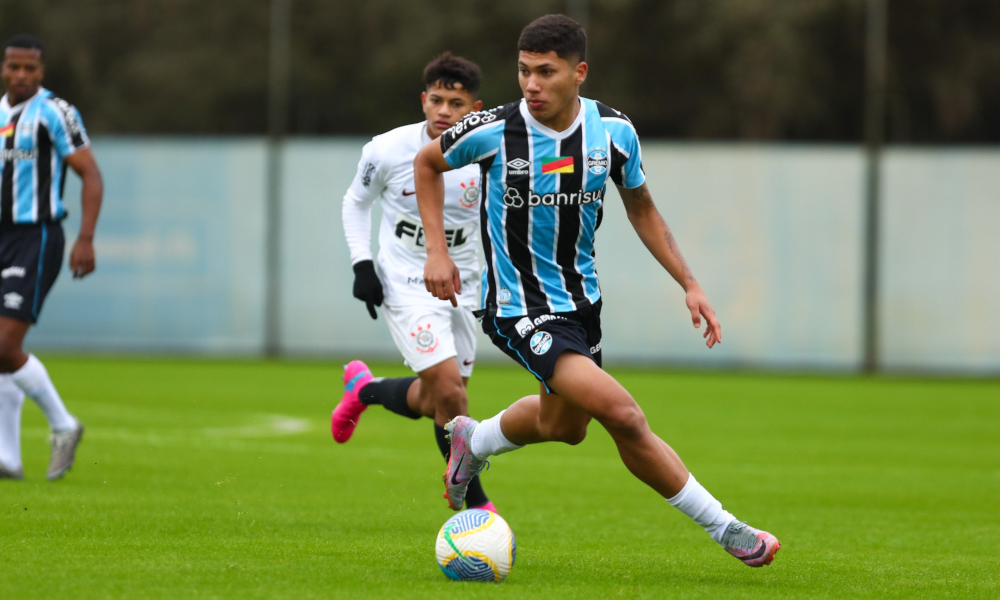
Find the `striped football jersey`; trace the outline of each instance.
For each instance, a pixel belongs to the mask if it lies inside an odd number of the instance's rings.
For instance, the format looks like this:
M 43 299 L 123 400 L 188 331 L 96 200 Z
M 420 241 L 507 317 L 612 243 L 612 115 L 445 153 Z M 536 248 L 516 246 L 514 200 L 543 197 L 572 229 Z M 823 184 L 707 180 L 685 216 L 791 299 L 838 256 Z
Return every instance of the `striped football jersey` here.
M 66 167 L 65 158 L 90 144 L 80 115 L 76 108 L 42 87 L 35 96 L 13 107 L 9 104 L 7 94 L 0 101 L 0 223 L 38 223 L 63 219 L 66 214 L 62 196 Z
M 486 262 L 482 276 L 482 306 L 500 317 L 575 311 L 598 301 L 600 290 L 595 264 L 594 238 L 604 213 L 602 209 L 608 178 L 618 186 L 634 188 L 644 184 L 640 146 L 634 127 L 625 115 L 592 99 L 580 98 L 581 108 L 575 122 L 565 131 L 555 132 L 531 117 L 524 100 L 466 116 L 441 136 L 441 148 L 447 163 L 454 168 L 477 163 L 482 174 L 481 230 Z

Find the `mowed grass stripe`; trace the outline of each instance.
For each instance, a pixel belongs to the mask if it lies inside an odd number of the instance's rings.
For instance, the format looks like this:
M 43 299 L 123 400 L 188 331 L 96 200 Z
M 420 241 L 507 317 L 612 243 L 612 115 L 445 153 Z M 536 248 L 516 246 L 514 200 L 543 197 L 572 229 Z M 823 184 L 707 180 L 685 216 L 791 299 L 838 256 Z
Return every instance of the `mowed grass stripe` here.
M 883 598 L 1000 596 L 997 501 L 1000 496 L 1000 381 L 958 381 L 635 371 L 613 371 L 640 401 L 653 429 L 676 448 L 694 474 L 738 516 L 778 534 L 784 546 L 772 567 L 749 570 L 722 552 L 706 535 L 623 469 L 609 436 L 594 424 L 586 441 L 577 447 L 550 444 L 496 457 L 483 483 L 518 537 L 518 561 L 508 581 L 499 586 L 449 583 L 434 565 L 433 538 L 448 516 L 430 420 L 408 421 L 376 407 L 365 414 L 354 438 L 346 445 L 333 444 L 328 431 L 329 413 L 341 393 L 339 363 L 91 359 L 43 357 L 68 404 L 89 427 L 75 469 L 61 482 L 44 481 L 48 452 L 45 421 L 33 404 L 25 404 L 23 444 L 27 481 L 0 483 L 0 554 L 9 568 L 0 569 L 0 598 L 153 598 L 435 598 L 457 594 L 464 598 Z M 529 376 L 515 369 L 479 366 L 470 385 L 471 414 L 483 419 L 537 388 Z M 373 365 L 379 375 L 406 375 L 400 365 Z

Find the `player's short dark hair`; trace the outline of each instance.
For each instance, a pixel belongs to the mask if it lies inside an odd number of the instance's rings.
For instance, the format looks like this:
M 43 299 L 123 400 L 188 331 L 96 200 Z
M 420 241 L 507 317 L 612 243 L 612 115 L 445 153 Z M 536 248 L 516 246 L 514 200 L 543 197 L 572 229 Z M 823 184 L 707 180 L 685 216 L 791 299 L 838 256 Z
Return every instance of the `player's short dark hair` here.
M 468 60 L 446 51 L 427 64 L 423 73 L 424 84 L 428 88 L 436 84 L 448 89 L 454 89 L 456 84 L 461 84 L 462 88 L 470 93 L 474 98 L 478 97 L 482 81 L 482 72 L 479 66 Z
M 578 57 L 578 61 L 583 62 L 586 58 L 586 34 L 582 26 L 571 18 L 561 14 L 551 14 L 540 17 L 529 24 L 522 30 L 518 43 L 518 52 L 522 51 L 542 54 L 553 51 L 561 58 L 568 60 L 572 57 Z
M 37 50 L 41 56 L 44 54 L 44 49 L 41 40 L 35 36 L 30 34 L 22 33 L 23 34 L 18 34 L 8 39 L 4 47 L 5 48 L 17 48 Z

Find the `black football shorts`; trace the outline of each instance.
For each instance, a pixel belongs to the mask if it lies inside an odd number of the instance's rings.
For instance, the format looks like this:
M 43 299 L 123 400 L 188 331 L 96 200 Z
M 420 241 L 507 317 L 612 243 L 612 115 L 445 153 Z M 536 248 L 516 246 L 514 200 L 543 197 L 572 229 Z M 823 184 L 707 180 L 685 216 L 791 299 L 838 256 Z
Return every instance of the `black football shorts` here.
M 43 303 L 58 275 L 63 261 L 64 241 L 63 230 L 59 222 L 45 222 L 38 224 L 6 224 L 0 227 L 0 316 L 7 317 L 30 323 L 37 322 Z
M 530 372 L 549 389 L 545 382 L 552 377 L 557 359 L 564 351 L 572 351 L 592 358 L 598 366 L 602 366 L 600 314 L 602 302 L 598 302 L 573 312 L 534 314 L 522 317 L 495 317 L 495 311 L 488 311 L 483 318 L 483 329 L 494 345 Z

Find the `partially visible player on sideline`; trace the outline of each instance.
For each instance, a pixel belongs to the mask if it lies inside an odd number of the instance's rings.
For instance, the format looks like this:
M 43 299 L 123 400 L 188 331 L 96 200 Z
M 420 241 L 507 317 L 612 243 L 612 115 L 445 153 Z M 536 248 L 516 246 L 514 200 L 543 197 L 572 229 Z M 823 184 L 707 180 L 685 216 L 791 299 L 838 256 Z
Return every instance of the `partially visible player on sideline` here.
M 0 101 L 0 478 L 23 479 L 20 445 L 21 408 L 26 394 L 38 404 L 50 424 L 52 449 L 47 475 L 51 481 L 62 477 L 73 465 L 75 452 L 85 430 L 81 422 L 68 412 L 43 365 L 36 357 L 23 351 L 22 342 L 31 324 L 36 323 L 44 301 L 60 271 L 65 244 L 61 221 L 66 215 L 61 193 L 67 164 L 82 178 L 82 215 L 80 229 L 68 263 L 75 279 L 84 277 L 95 269 L 93 238 L 104 187 L 78 110 L 40 85 L 44 76 L 43 46 L 35 36 L 21 34 L 12 38 L 5 44 L 1 78 L 6 92 Z
M 594 418 L 610 433 L 627 468 L 708 532 L 714 541 L 749 567 L 769 565 L 780 545 L 774 536 L 738 521 L 690 474 L 674 450 L 652 432 L 639 405 L 621 385 L 601 368 L 600 291 L 594 259 L 594 240 L 609 179 L 618 187 L 629 221 L 648 250 L 686 291 L 686 303 L 695 327 L 707 320 L 705 335 L 709 349 L 721 341 L 721 327 L 706 296 L 688 268 L 667 225 L 656 208 L 645 182 L 638 138 L 632 123 L 619 111 L 578 95 L 587 74 L 585 31 L 574 21 L 562 15 L 547 15 L 525 26 L 518 43 L 518 70 L 523 99 L 465 119 L 419 152 L 414 166 L 419 203 L 427 238 L 426 286 L 436 297 L 453 302 L 468 291 L 448 253 L 442 214 L 442 173 L 474 163 L 484 169 L 482 228 L 486 260 L 483 329 L 497 346 L 540 380 L 540 394 L 522 398 L 496 416 L 479 423 L 466 416 L 457 417 L 445 426 L 451 435 L 451 457 L 444 478 L 450 507 L 460 510 L 467 480 L 480 472 L 490 456 L 548 440 L 576 444 L 584 440 L 589 422 Z
M 418 376 L 393 379 L 374 378 L 365 363 L 355 360 L 345 366 L 343 398 L 332 414 L 331 427 L 334 440 L 344 444 L 351 436 L 360 416 L 369 405 L 380 404 L 392 412 L 413 419 L 432 417 L 438 448 L 447 461 L 450 449 L 443 426 L 455 416 L 468 414 L 466 386 L 473 369 L 476 347 L 474 309 L 478 308 L 474 295 L 454 307 L 426 292 L 422 276 L 426 252 L 413 179 L 413 160 L 417 151 L 469 113 L 482 108 L 478 96 L 482 77 L 478 65 L 446 52 L 429 63 L 424 70 L 425 90 L 420 94 L 425 121 L 403 126 L 378 136 L 364 146 L 355 179 L 344 197 L 342 215 L 355 276 L 353 296 L 365 302 L 371 318 L 377 318 L 375 307 L 385 303 L 384 312 L 391 335 L 404 360 Z M 474 290 L 478 280 L 477 238 L 480 179 L 479 169 L 470 167 L 452 172 L 444 180 L 444 230 L 446 250 L 458 266 L 464 285 Z M 370 215 L 373 202 L 381 199 L 382 217 L 379 237 L 378 272 L 373 262 L 370 246 Z M 474 476 L 465 499 L 469 506 L 496 510 Z

